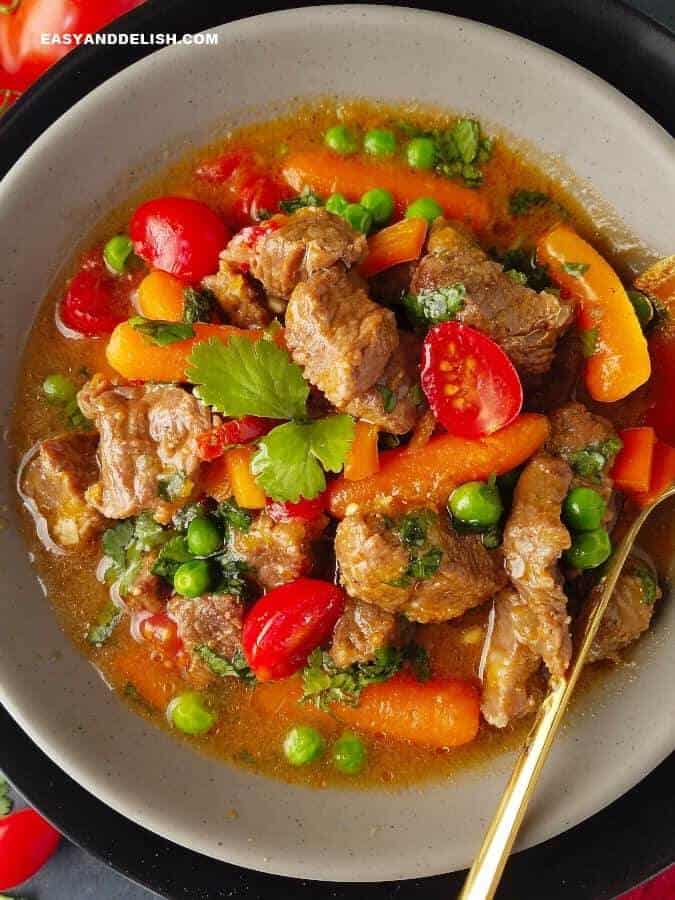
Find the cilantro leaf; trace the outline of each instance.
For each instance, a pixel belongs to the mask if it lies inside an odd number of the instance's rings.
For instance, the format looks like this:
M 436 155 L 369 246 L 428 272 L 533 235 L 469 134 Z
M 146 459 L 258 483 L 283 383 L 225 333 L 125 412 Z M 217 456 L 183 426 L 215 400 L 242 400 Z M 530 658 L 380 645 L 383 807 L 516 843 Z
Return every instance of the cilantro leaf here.
M 215 337 L 197 344 L 190 355 L 187 375 L 190 381 L 198 386 L 196 392 L 203 401 L 225 415 L 235 417 L 254 415 L 268 418 L 285 419 L 305 416 L 309 388 L 300 368 L 291 361 L 287 353 L 270 340 L 253 341 L 233 335 L 226 345 Z
M 176 342 L 186 340 L 194 336 L 194 329 L 192 324 L 147 319 L 141 316 L 135 316 L 128 320 L 130 325 L 145 336 L 154 344 L 161 346 L 166 346 Z
M 280 210 L 287 214 L 291 214 L 303 208 L 310 207 L 319 207 L 324 204 L 321 197 L 308 188 L 305 188 L 300 195 L 290 199 L 280 201 L 279 206 Z
M 123 612 L 112 600 L 108 600 L 104 605 L 89 628 L 86 637 L 88 643 L 95 645 L 99 645 L 105 642 L 111 635 L 117 625 L 121 620 Z
M 408 566 L 405 571 L 405 575 L 414 580 L 426 580 L 432 577 L 437 571 L 440 565 L 444 551 L 437 547 L 432 547 L 419 556 L 412 555 Z
M 136 519 L 134 525 L 134 540 L 140 550 L 146 552 L 160 545 L 166 541 L 170 535 L 153 517 L 149 510 L 140 514 Z
M 235 530 L 243 532 L 248 532 L 252 523 L 253 518 L 251 512 L 239 506 L 234 497 L 232 497 L 227 500 L 220 502 L 215 512 L 216 516 L 221 519 L 226 526 Z
M 405 293 L 402 303 L 413 323 L 421 325 L 434 324 L 454 319 L 464 306 L 466 293 L 466 289 L 463 283 L 458 282 L 449 286 L 435 289 L 424 289 L 417 294 Z
M 152 568 L 152 574 L 164 578 L 169 584 L 173 585 L 173 579 L 177 570 L 181 564 L 190 560 L 193 558 L 187 547 L 187 542 L 185 537 L 181 535 L 176 535 L 171 538 L 162 546 L 157 559 Z
M 481 133 L 480 125 L 476 120 L 463 118 L 458 120 L 452 128 L 450 133 L 458 152 L 459 156 L 463 163 L 468 164 L 473 163 L 478 153 Z
M 204 510 L 204 506 L 200 502 L 194 501 L 183 506 L 177 510 L 172 519 L 172 523 L 175 528 L 180 531 L 186 531 L 191 521 L 195 518 L 203 514 Z
M 528 212 L 532 209 L 549 203 L 550 198 L 547 194 L 537 191 L 522 189 L 514 191 L 510 196 L 509 201 L 509 211 L 512 216 L 517 216 L 522 215 Z
M 582 355 L 586 358 L 590 358 L 596 353 L 599 333 L 597 327 L 584 330 L 579 333 L 579 337 L 581 345 Z
M 521 248 L 514 248 L 501 255 L 495 254 L 501 263 L 505 271 L 509 273 L 515 272 L 522 273 L 526 276 L 526 284 L 535 291 L 539 291 L 550 288 L 551 284 L 546 267 L 537 265 L 535 251 Z M 509 274 L 510 278 L 514 279 L 514 274 Z
M 126 565 L 126 550 L 134 536 L 134 523 L 131 518 L 120 522 L 103 533 L 102 540 L 102 547 L 105 555 L 110 559 L 111 563 L 108 572 L 116 576 L 121 575 Z
M 399 521 L 397 529 L 402 542 L 407 548 L 420 547 L 424 545 L 427 539 L 428 531 L 429 526 L 435 523 L 437 518 L 436 513 L 428 509 L 423 509 L 406 513 Z
M 178 472 L 158 477 L 157 481 L 158 485 L 158 494 L 161 499 L 170 502 L 175 500 L 182 495 L 185 485 L 186 477 L 183 473 Z
M 504 274 L 512 281 L 517 284 L 522 284 L 526 285 L 528 280 L 526 274 L 515 269 L 507 269 L 509 270 L 504 270 Z
M 184 298 L 183 323 L 193 324 L 197 322 L 210 322 L 212 317 L 213 311 L 217 304 L 216 298 L 212 291 L 208 289 L 198 289 L 189 286 L 184 289 Z
M 4 816 L 9 814 L 13 807 L 13 802 L 9 794 L 9 786 L 5 778 L 0 774 L 0 816 Z
M 385 681 L 391 677 L 400 669 L 403 662 L 403 650 L 390 646 L 377 650 L 373 661 L 362 663 L 356 663 L 346 669 L 338 669 L 329 654 L 319 648 L 310 655 L 307 667 L 302 671 L 303 691 L 301 702 L 310 703 L 321 709 L 327 709 L 331 702 L 339 702 L 354 706 L 358 704 L 361 692 L 368 685 Z
M 389 413 L 393 411 L 397 403 L 397 399 L 395 393 L 386 385 L 382 385 L 377 388 L 382 400 L 384 413 Z
M 654 572 L 645 562 L 637 562 L 632 567 L 632 574 L 636 576 L 641 582 L 641 602 L 647 605 L 653 605 L 656 601 L 659 595 L 659 586 Z
M 205 644 L 195 648 L 195 652 L 212 672 L 220 677 L 235 677 L 246 683 L 252 684 L 256 682 L 256 677 L 250 668 L 242 651 L 237 649 L 230 660 L 217 654 Z
M 404 658 L 409 664 L 414 674 L 418 681 L 425 682 L 431 678 L 431 664 L 428 652 L 423 646 L 412 641 L 404 649 Z
M 350 416 L 342 414 L 304 423 L 290 422 L 276 427 L 260 440 L 259 448 L 252 461 L 252 471 L 266 494 L 275 500 L 297 502 L 301 497 L 312 499 L 325 489 L 326 482 L 321 463 L 326 470 L 338 473 L 343 465 L 353 439 L 354 423 Z
M 585 273 L 589 268 L 590 264 L 570 261 L 562 263 L 562 268 L 566 272 L 574 277 L 579 277 Z

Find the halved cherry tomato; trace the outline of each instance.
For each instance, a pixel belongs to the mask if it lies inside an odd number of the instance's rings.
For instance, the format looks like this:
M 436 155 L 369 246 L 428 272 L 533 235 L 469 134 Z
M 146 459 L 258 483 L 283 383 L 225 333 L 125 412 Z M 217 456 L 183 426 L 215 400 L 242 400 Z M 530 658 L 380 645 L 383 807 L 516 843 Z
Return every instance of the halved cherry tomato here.
M 233 207 L 233 212 L 238 221 L 244 224 L 250 220 L 257 222 L 279 211 L 279 203 L 293 195 L 287 185 L 268 175 L 255 172 L 239 187 L 238 196 Z
M 176 622 L 165 613 L 159 612 L 144 618 L 141 622 L 139 628 L 140 633 L 144 640 L 150 643 L 169 657 L 176 657 L 183 645 L 178 633 Z
M 316 519 L 324 513 L 327 505 L 327 493 L 324 492 L 313 499 L 303 499 L 294 503 L 289 501 L 283 502 L 268 500 L 266 511 L 275 522 L 286 521 L 293 518 L 297 518 L 306 521 L 312 521 Z
M 165 196 L 148 201 L 137 208 L 131 220 L 129 230 L 136 254 L 154 267 L 174 275 L 187 283 L 195 283 L 218 269 L 218 255 L 229 240 L 230 234 L 224 223 L 206 204 L 187 197 Z
M 287 677 L 302 667 L 311 652 L 327 640 L 344 609 L 345 596 L 342 590 L 334 584 L 309 578 L 300 578 L 273 590 L 255 603 L 245 620 L 243 632 L 243 647 L 247 661 L 259 680 L 264 681 Z
M 521 411 L 523 400 L 523 389 L 515 368 L 506 353 L 492 340 L 477 330 L 456 322 L 446 322 L 433 327 L 428 333 L 423 344 L 421 383 L 434 415 L 451 434 L 467 438 L 476 438 L 491 434 L 512 422 Z
M 22 809 L 0 819 L 0 890 L 9 890 L 22 883 L 36 873 L 54 853 L 60 841 L 60 833 L 33 809 Z
M 254 416 L 245 416 L 240 419 L 232 419 L 201 434 L 197 437 L 198 452 L 201 459 L 205 461 L 210 461 L 222 456 L 227 447 L 235 445 L 248 443 L 266 434 L 279 423 L 278 420 L 267 419 Z
M 252 152 L 247 148 L 238 148 L 227 152 L 211 160 L 207 160 L 199 165 L 195 172 L 197 177 L 208 182 L 218 184 L 226 181 L 245 165 L 252 168 L 255 164 Z
M 99 252 L 92 252 L 72 279 L 59 305 L 59 318 L 66 327 L 88 337 L 96 337 L 112 333 L 116 326 L 128 318 L 130 310 L 129 296 L 133 286 L 133 280 L 125 276 L 117 279 L 107 271 Z

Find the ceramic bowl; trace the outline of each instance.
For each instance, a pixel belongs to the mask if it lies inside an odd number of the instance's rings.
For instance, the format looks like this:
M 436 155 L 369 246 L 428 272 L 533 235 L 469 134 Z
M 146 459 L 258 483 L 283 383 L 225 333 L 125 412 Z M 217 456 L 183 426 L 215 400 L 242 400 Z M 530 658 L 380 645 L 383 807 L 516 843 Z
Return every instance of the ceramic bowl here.
M 0 184 L 2 367 L 5 415 L 9 416 L 16 366 L 34 313 L 72 245 L 85 237 L 91 225 L 158 168 L 227 127 L 266 115 L 296 99 L 325 94 L 360 95 L 388 100 L 410 99 L 476 115 L 493 131 L 520 136 L 546 165 L 577 173 L 579 195 L 599 215 L 619 218 L 628 228 L 616 238 L 626 256 L 672 253 L 672 211 L 675 207 L 675 161 L 670 138 L 640 109 L 602 81 L 551 51 L 493 28 L 449 16 L 389 7 L 348 6 L 293 10 L 244 20 L 218 28 L 218 46 L 171 46 L 135 64 L 95 90 L 47 130 Z M 447 872 L 468 865 L 495 805 L 514 757 L 508 753 L 482 768 L 458 773 L 452 780 L 398 791 L 311 790 L 258 777 L 198 755 L 128 711 L 58 629 L 15 526 L 13 484 L 1 486 L 6 527 L 0 533 L 3 589 L 0 601 L 0 700 L 35 742 L 70 776 L 120 813 L 171 840 L 218 859 L 269 872 L 335 881 L 379 881 Z M 675 677 L 675 655 L 666 651 L 675 613 L 666 601 L 654 630 L 639 643 L 634 668 L 623 667 L 580 700 L 552 755 L 520 840 L 521 848 L 553 836 L 594 813 L 634 785 L 675 747 L 675 718 L 665 715 Z M 234 806 L 239 818 L 226 816 Z

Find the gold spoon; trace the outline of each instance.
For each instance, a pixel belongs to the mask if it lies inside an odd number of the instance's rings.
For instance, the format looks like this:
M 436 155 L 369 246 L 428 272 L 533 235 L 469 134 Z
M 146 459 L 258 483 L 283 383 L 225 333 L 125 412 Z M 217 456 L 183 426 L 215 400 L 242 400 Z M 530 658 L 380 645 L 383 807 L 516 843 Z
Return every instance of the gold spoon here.
M 521 826 L 529 803 L 570 699 L 584 666 L 585 661 L 622 569 L 639 531 L 647 518 L 658 504 L 675 494 L 675 483 L 657 497 L 641 511 L 617 547 L 611 559 L 604 582 L 604 587 L 584 608 L 570 667 L 564 677 L 551 681 L 548 692 L 539 709 L 495 814 L 472 866 L 458 900 L 490 900 L 494 897 L 510 853 Z

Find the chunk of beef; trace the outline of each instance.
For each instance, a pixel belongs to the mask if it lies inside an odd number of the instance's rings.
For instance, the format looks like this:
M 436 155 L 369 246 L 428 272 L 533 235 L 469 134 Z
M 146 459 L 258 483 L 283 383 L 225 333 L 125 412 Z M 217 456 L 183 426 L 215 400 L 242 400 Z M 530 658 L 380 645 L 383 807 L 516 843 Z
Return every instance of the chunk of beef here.
M 357 662 L 367 662 L 374 659 L 377 651 L 385 647 L 398 643 L 401 633 L 399 621 L 395 615 L 375 605 L 349 599 L 345 610 L 335 626 L 330 652 L 331 657 L 338 667 L 345 668 Z
M 438 218 L 432 227 L 427 254 L 418 265 L 411 283 L 413 293 L 445 287 L 461 282 L 466 290 L 465 304 L 457 316 L 458 320 L 487 334 L 503 347 L 522 375 L 536 375 L 547 371 L 551 365 L 557 340 L 571 322 L 572 306 L 545 290 L 538 294 L 527 286 L 513 282 L 504 272 L 501 265 L 491 260 L 462 226 Z
M 542 452 L 530 461 L 519 478 L 514 493 L 513 507 L 505 527 L 503 544 L 506 568 L 523 604 L 523 608 L 518 610 L 517 637 L 543 659 L 552 675 L 561 677 L 569 664 L 571 648 L 567 602 L 558 565 L 561 553 L 571 545 L 570 535 L 561 521 L 561 507 L 572 480 L 572 471 L 563 460 Z
M 83 432 L 63 435 L 43 441 L 37 452 L 30 460 L 23 470 L 19 487 L 26 504 L 36 521 L 38 534 L 47 545 L 50 539 L 62 548 L 74 550 L 100 531 L 104 523 L 102 515 L 86 502 L 85 496 L 88 488 L 96 481 L 98 474 L 96 457 L 98 434 Z
M 407 332 L 399 332 L 399 345 L 393 352 L 382 374 L 374 386 L 364 393 L 351 400 L 344 408 L 347 413 L 378 426 L 380 430 L 395 434 L 405 434 L 413 428 L 419 416 L 426 409 L 421 400 L 419 375 L 420 357 L 420 340 L 414 335 Z
M 152 573 L 152 569 L 158 557 L 158 551 L 152 551 L 143 558 L 138 574 L 130 586 L 123 598 L 125 606 L 130 610 L 146 610 L 154 613 L 163 611 L 170 593 L 167 583 L 160 577 Z
M 108 518 L 126 518 L 151 509 L 158 521 L 168 521 L 175 507 L 160 496 L 161 478 L 178 473 L 189 481 L 196 473 L 200 463 L 196 437 L 211 426 L 211 415 L 208 409 L 190 393 L 174 385 L 114 385 L 102 375 L 96 375 L 81 390 L 77 398 L 83 413 L 94 422 L 100 436 L 98 452 L 101 479 L 87 490 L 87 501 Z
M 167 612 L 177 623 L 178 635 L 191 658 L 190 669 L 203 676 L 206 668 L 194 652 L 201 646 L 205 646 L 218 655 L 230 661 L 237 651 L 242 651 L 242 636 L 244 613 L 243 604 L 236 598 L 226 594 L 204 596 L 192 599 L 175 596 L 167 603 Z
M 534 704 L 529 688 L 531 678 L 541 665 L 541 657 L 519 640 L 517 625 L 518 617 L 524 607 L 517 593 L 510 587 L 499 592 L 495 599 L 493 628 L 489 640 L 483 675 L 483 685 L 481 711 L 487 723 L 502 729 L 512 720 L 530 712 Z
M 368 251 L 365 237 L 357 232 L 343 219 L 320 208 L 304 208 L 296 212 L 279 228 L 268 231 L 252 244 L 235 236 L 223 253 L 223 258 L 237 267 L 245 269 L 261 282 L 268 293 L 288 300 L 297 284 L 340 262 L 347 268 L 360 262 Z
M 649 563 L 636 557 L 630 557 L 620 575 L 600 626 L 590 650 L 588 659 L 592 662 L 604 659 L 616 659 L 620 651 L 635 641 L 649 627 L 656 602 L 662 595 L 655 570 Z M 597 592 L 602 590 L 602 581 L 593 589 Z
M 396 306 L 409 290 L 412 277 L 416 263 L 402 263 L 380 273 L 369 280 L 369 287 L 373 298 L 387 306 Z
M 330 402 L 341 408 L 370 389 L 381 376 L 398 342 L 398 334 L 393 313 L 372 302 L 365 291 L 354 282 L 340 265 L 314 275 L 296 287 L 286 310 L 285 340 L 295 362 L 304 367 L 305 377 L 323 391 Z
M 432 512 L 423 542 L 411 548 L 403 543 L 400 530 L 401 520 L 393 521 L 376 514 L 346 516 L 338 526 L 335 539 L 335 550 L 340 569 L 340 581 L 352 597 L 378 606 L 393 613 L 400 612 L 412 621 L 424 623 L 447 621 L 488 600 L 507 580 L 500 553 L 486 550 L 478 535 L 459 535 L 444 524 Z M 432 564 L 422 578 L 409 568 L 413 557 L 430 560 L 433 553 L 437 554 L 437 568 Z
M 246 562 L 252 571 L 252 576 L 265 591 L 289 582 L 310 571 L 313 563 L 312 545 L 319 537 L 327 523 L 327 518 L 322 516 L 312 521 L 294 518 L 276 522 L 264 510 L 252 524 L 248 531 L 235 531 L 231 539 L 231 550 L 236 557 Z
M 547 414 L 561 406 L 571 397 L 575 396 L 576 390 L 582 376 L 584 360 L 581 343 L 578 335 L 574 329 L 570 329 L 561 338 L 557 344 L 550 372 L 528 378 L 525 388 L 525 403 L 527 410 Z
M 262 328 L 272 320 L 272 314 L 266 305 L 260 286 L 248 279 L 246 275 L 239 272 L 221 254 L 218 273 L 205 277 L 202 281 L 202 285 L 213 292 L 229 323 L 241 328 L 249 329 Z

